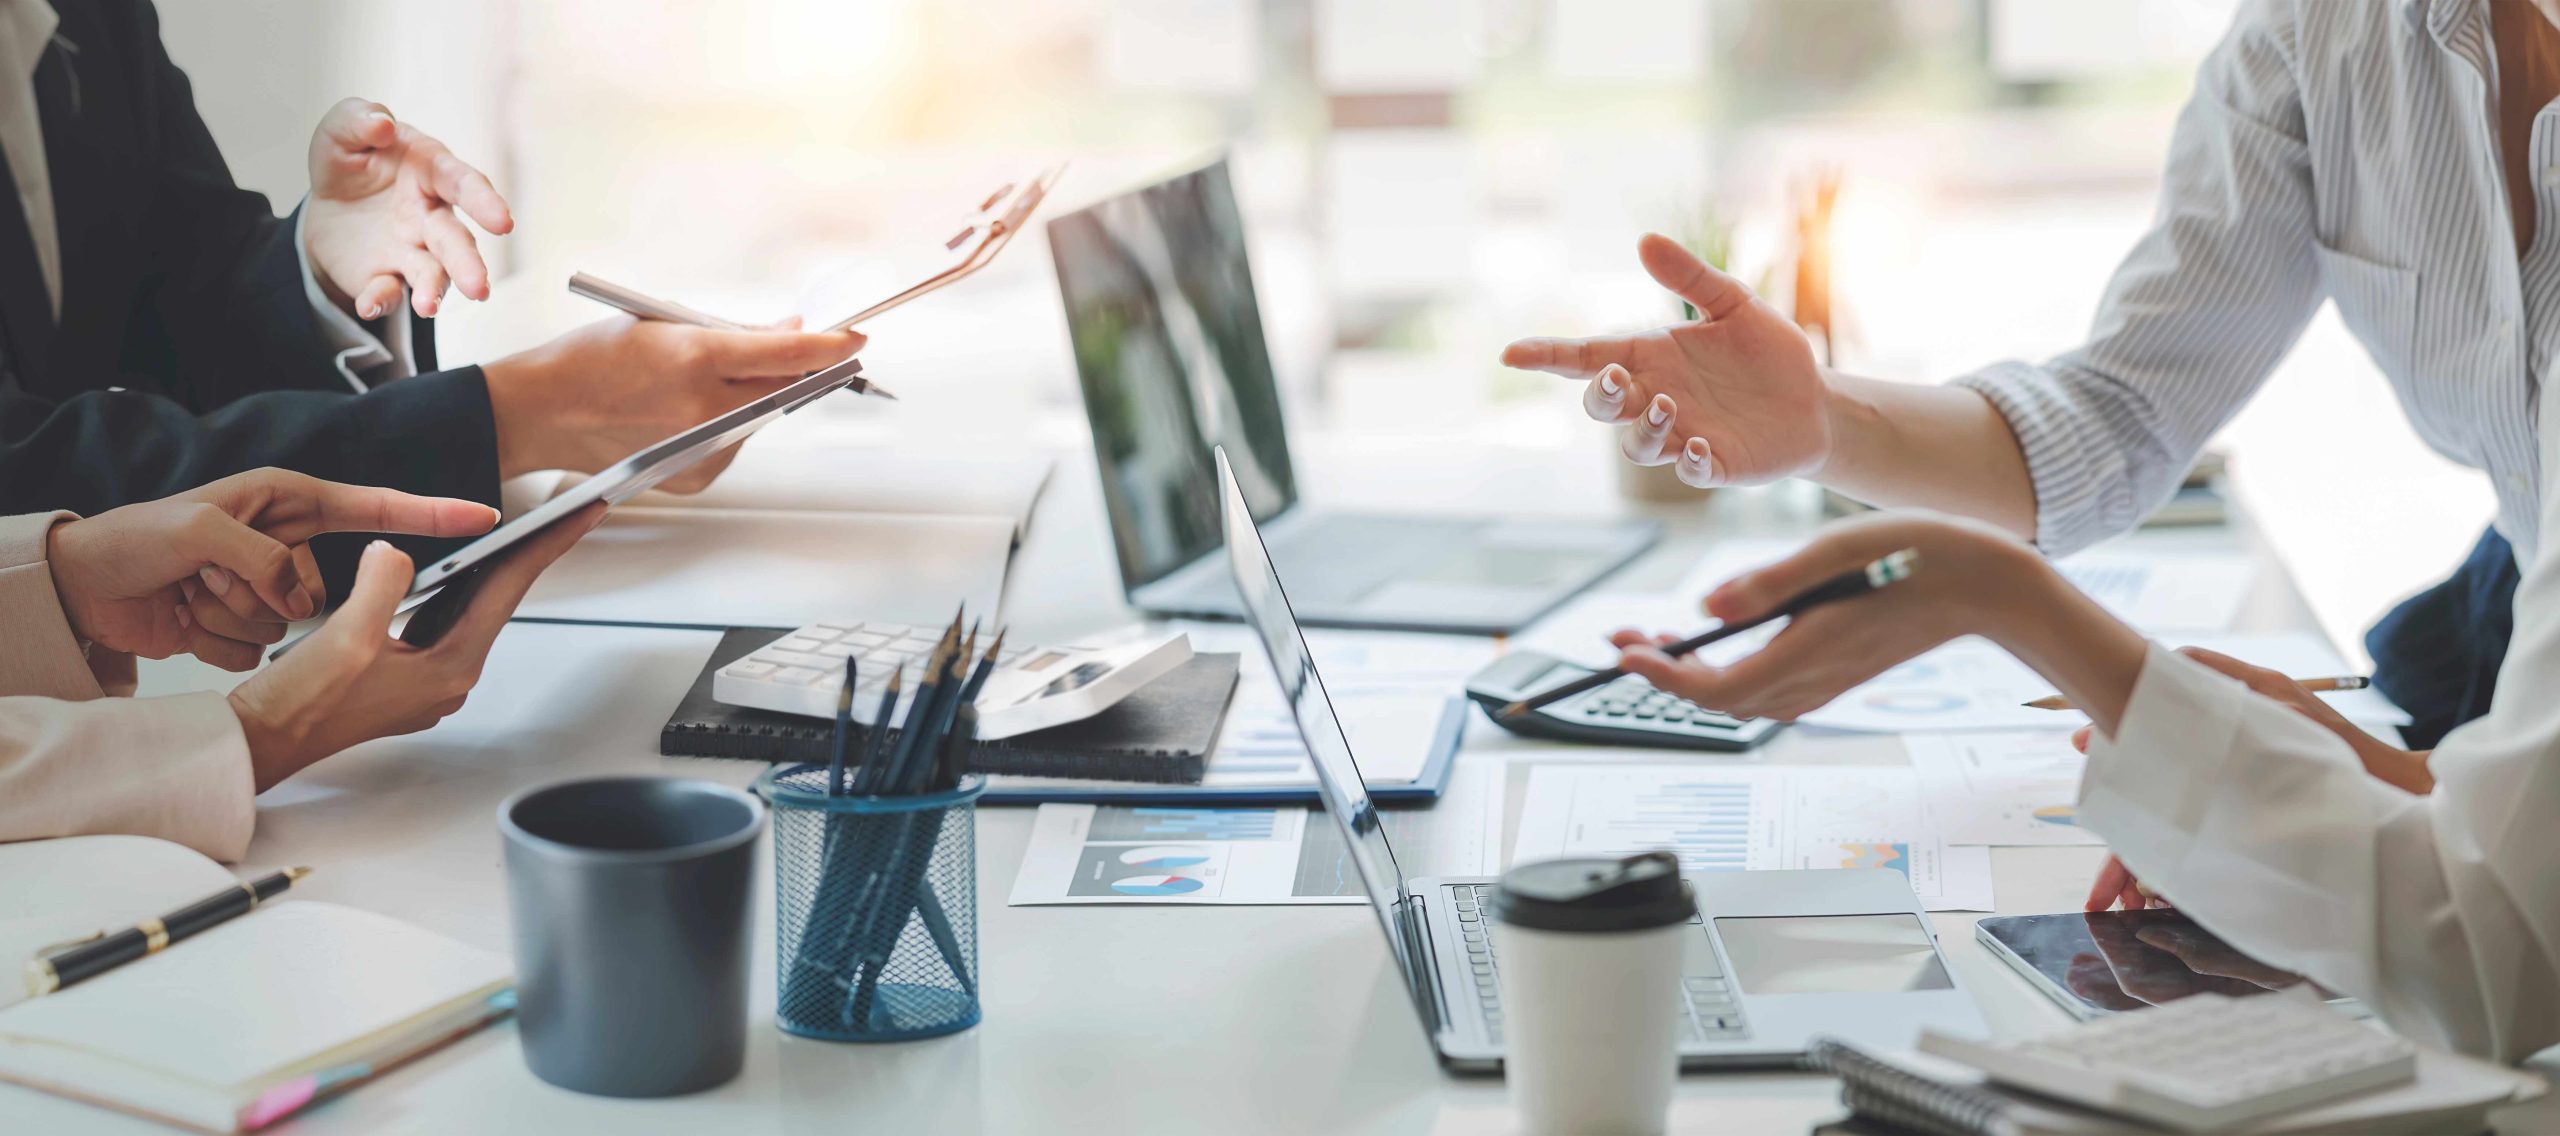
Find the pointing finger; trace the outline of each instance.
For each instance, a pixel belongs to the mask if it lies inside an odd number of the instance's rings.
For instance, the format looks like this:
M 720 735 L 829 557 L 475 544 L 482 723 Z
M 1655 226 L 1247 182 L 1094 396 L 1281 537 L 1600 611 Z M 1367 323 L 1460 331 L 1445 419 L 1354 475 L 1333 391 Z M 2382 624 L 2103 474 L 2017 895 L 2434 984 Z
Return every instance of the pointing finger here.
M 1623 363 L 1630 353 L 1634 338 L 1622 335 L 1578 339 L 1536 337 L 1519 340 L 1506 347 L 1501 358 L 1503 365 L 1516 369 L 1540 371 L 1568 378 L 1589 379 L 1602 367 L 1611 363 Z
M 488 272 L 474 239 L 448 206 L 436 205 L 426 209 L 423 225 L 426 246 L 463 295 L 475 300 L 486 300 L 489 294 Z
M 421 134 L 413 134 L 414 143 L 426 161 L 431 186 L 440 199 L 458 208 L 488 232 L 502 235 L 512 230 L 513 222 L 509 205 L 482 172 L 455 156 L 440 142 Z

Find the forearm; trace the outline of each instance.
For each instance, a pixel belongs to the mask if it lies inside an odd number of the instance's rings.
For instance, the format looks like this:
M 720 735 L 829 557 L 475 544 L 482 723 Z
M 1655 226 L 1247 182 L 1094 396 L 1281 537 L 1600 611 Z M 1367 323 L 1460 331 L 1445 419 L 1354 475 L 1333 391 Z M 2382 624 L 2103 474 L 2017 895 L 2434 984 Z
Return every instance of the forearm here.
M 2026 460 L 2009 424 L 1989 400 L 1973 390 L 1956 387 L 1895 383 L 1826 371 L 1831 438 L 1830 454 L 1813 476 L 1823 484 L 1862 501 L 1885 507 L 1921 507 L 1973 517 L 2031 541 L 2036 535 L 2036 493 Z
M 2050 682 L 2088 716 L 2100 732 L 2112 737 L 2118 729 L 2143 667 L 2149 642 L 2041 561 L 2022 571 L 1981 632 Z

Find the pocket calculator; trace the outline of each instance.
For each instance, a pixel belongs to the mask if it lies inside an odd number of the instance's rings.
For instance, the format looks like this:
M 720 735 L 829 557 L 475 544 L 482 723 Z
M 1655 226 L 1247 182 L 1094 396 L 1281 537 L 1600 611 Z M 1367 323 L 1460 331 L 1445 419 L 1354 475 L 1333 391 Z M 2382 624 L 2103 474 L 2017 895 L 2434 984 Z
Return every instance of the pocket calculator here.
M 1466 693 L 1501 727 L 1522 736 L 1588 743 L 1737 752 L 1756 746 L 1784 725 L 1772 719 L 1738 719 L 1662 692 L 1640 676 L 1629 675 L 1578 696 L 1512 718 L 1499 713 L 1504 706 L 1592 672 L 1590 668 L 1534 651 L 1515 651 L 1496 660 L 1467 679 Z

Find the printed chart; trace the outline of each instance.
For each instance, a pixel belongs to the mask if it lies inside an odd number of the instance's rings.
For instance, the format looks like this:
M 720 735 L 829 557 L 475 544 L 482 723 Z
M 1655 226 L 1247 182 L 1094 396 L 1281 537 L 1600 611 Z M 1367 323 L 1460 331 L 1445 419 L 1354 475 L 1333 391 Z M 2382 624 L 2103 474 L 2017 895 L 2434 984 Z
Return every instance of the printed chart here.
M 2085 760 L 2070 744 L 2069 730 L 2038 730 L 1940 733 L 1907 737 L 1905 741 L 1933 823 L 1949 841 L 1997 846 L 2096 845 L 2104 841 L 2079 826 L 2076 805 Z
M 1513 861 L 1577 854 L 1623 854 L 1652 849 L 1672 849 L 1688 871 L 1882 867 L 1902 872 L 1930 910 L 1991 910 L 1992 890 L 1987 848 L 1950 846 L 1928 822 L 1916 776 L 1908 769 L 1877 767 L 1704 768 L 1658 763 L 1619 765 L 1541 765 L 1531 773 Z
M 1331 815 L 1305 808 L 1124 807 L 1050 803 L 1041 806 L 1009 900 L 1011 905 L 1114 903 L 1266 904 L 1347 904 L 1367 901 L 1360 868 Z M 1430 809 L 1387 809 L 1378 813 L 1396 862 L 1376 865 L 1381 874 L 1471 876 L 1491 873 L 1502 820 L 1504 763 L 1495 759 L 1461 760 L 1439 802 Z

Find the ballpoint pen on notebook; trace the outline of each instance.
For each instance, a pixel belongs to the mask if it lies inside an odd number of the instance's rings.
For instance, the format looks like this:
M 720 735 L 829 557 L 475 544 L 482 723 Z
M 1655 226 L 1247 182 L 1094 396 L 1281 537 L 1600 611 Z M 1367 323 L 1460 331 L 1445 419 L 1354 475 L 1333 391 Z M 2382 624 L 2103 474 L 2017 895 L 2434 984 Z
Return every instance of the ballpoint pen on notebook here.
M 144 957 L 254 910 L 259 904 L 285 891 L 311 871 L 305 867 L 290 867 L 261 878 L 243 882 L 158 918 L 146 919 L 132 927 L 106 933 L 38 955 L 27 963 L 25 981 L 27 993 L 35 998 L 69 987 L 122 965 Z
M 2350 675 L 2290 680 L 2307 691 L 2315 693 L 2338 692 L 2363 690 L 2370 686 L 2370 678 Z M 2047 710 L 2064 710 L 2077 709 L 2065 695 L 2056 694 L 2022 703 L 2023 707 Z
M 1903 549 L 1872 561 L 1863 568 L 1841 574 L 1792 597 L 1758 618 L 1729 624 L 1658 648 L 1674 659 L 1778 619 L 1792 616 L 1814 607 L 1865 594 L 1911 577 L 1921 563 L 1917 549 Z M 1598 671 L 1505 706 L 1500 711 L 1501 717 L 1514 717 L 1606 685 L 1626 676 L 1626 670 L 1614 667 Z

